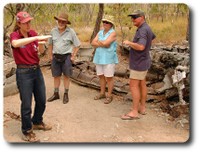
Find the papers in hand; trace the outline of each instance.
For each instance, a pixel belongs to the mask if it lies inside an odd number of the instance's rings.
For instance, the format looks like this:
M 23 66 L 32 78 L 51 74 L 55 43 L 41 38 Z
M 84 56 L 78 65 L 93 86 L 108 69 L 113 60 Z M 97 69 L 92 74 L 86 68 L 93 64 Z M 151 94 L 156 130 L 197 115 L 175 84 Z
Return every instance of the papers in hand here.
M 43 40 L 53 37 L 50 35 L 46 35 L 44 36 L 38 36 L 39 38 L 39 40 Z

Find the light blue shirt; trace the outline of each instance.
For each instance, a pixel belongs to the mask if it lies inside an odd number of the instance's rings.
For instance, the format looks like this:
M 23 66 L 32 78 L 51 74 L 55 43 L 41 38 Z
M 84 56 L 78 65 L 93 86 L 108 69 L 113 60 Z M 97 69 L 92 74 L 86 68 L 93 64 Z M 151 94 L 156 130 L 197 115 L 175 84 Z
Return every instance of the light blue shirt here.
M 116 41 L 115 41 L 111 43 L 109 48 L 101 47 L 96 48 L 95 54 L 93 60 L 94 63 L 97 64 L 103 64 L 101 65 L 110 64 L 116 64 L 118 63 L 118 59 L 116 51 L 117 49 L 117 45 Z M 98 34 L 99 37 L 98 38 L 99 41 L 103 41 L 107 39 L 114 30 L 112 27 L 104 36 L 104 30 L 100 30 Z
M 75 32 L 72 28 L 67 27 L 63 33 L 62 31 L 61 35 L 57 26 L 56 28 L 53 28 L 51 32 L 52 37 L 50 38 L 49 39 L 49 44 L 52 44 L 53 46 L 53 53 L 62 54 L 72 53 L 73 49 L 73 47 L 77 47 L 81 45 L 80 41 L 77 36 Z

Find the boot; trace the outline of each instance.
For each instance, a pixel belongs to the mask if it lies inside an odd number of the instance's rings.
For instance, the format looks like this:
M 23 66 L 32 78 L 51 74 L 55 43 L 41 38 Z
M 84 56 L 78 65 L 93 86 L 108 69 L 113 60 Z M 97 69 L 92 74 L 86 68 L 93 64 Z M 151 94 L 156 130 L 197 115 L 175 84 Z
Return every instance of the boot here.
M 63 104 L 64 104 L 68 103 L 69 99 L 68 96 L 68 92 L 66 93 L 64 93 L 63 100 Z
M 59 94 L 58 92 L 54 92 L 53 96 L 48 99 L 48 100 L 46 101 L 51 102 L 55 100 L 60 99 Z

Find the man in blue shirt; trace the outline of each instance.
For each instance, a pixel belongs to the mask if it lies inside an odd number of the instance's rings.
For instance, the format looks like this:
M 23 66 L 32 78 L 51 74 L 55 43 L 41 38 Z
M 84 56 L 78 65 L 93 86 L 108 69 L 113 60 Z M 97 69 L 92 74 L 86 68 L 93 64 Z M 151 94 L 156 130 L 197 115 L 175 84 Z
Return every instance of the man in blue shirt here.
M 139 117 L 138 113 L 145 115 L 146 113 L 146 105 L 145 107 L 147 97 L 146 76 L 147 72 L 150 67 L 151 63 L 150 53 L 149 53 L 151 46 L 152 41 L 155 37 L 155 36 L 148 24 L 147 24 L 145 20 L 145 16 L 144 12 L 140 10 L 135 10 L 132 14 L 128 15 L 132 18 L 133 24 L 138 28 L 132 42 L 127 40 L 126 40 L 122 43 L 131 47 L 129 58 L 130 76 L 130 89 L 132 96 L 133 101 L 133 105 L 130 112 L 122 116 L 121 119 L 126 120 L 138 119 Z

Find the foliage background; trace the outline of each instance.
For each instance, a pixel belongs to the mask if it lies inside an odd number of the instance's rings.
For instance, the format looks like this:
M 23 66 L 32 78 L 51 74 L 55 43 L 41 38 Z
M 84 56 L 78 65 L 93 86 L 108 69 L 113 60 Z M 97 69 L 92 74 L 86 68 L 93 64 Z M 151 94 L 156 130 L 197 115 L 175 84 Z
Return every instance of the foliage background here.
M 146 21 L 152 28 L 157 37 L 155 40 L 156 43 L 172 43 L 187 39 L 185 38 L 189 28 L 189 9 L 187 5 L 179 3 L 180 4 L 159 4 L 155 3 L 147 4 L 143 3 L 141 4 L 137 3 L 123 4 L 109 4 L 105 3 L 104 6 L 104 14 L 114 15 L 115 19 L 116 30 L 118 35 L 118 41 L 121 41 L 123 39 L 127 39 L 131 40 L 133 36 L 136 29 L 133 25 L 131 19 L 127 15 L 132 12 L 136 9 L 141 9 L 145 11 L 146 15 Z M 32 26 L 39 34 L 43 35 L 48 34 L 52 28 L 56 26 L 56 23 L 53 17 L 58 15 L 60 11 L 64 11 L 68 13 L 70 22 L 72 23 L 70 26 L 75 29 L 79 38 L 82 42 L 89 42 L 96 22 L 98 11 L 99 4 L 92 3 L 78 4 L 73 3 L 59 4 L 55 4 L 47 3 L 43 4 L 31 3 L 26 3 L 23 10 L 28 12 L 35 18 L 32 22 Z M 11 3 L 4 6 L 4 29 L 6 29 L 8 33 L 12 32 L 13 28 L 15 24 L 16 4 Z

